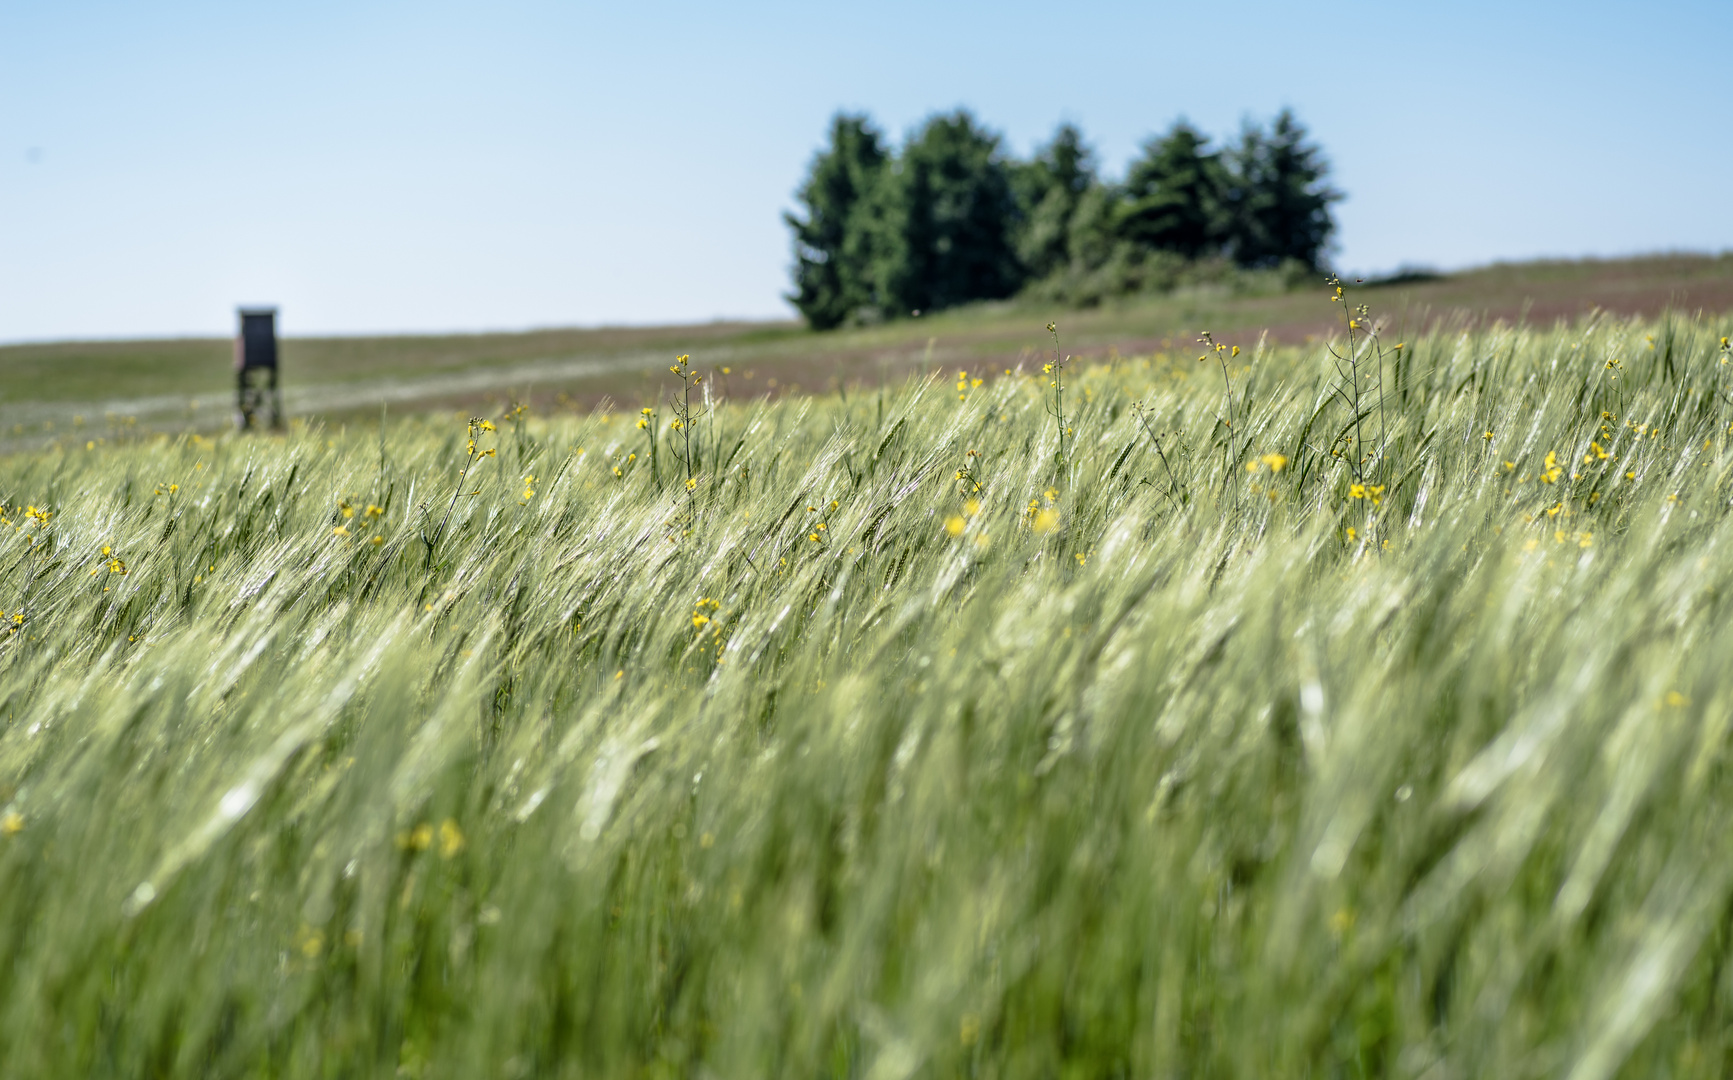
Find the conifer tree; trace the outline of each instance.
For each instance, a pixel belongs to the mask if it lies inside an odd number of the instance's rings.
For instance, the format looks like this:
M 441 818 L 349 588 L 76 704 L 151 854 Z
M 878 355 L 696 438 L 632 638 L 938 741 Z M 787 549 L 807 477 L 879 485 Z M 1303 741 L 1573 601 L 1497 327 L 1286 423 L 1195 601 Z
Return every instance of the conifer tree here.
M 1220 156 L 1207 148 L 1207 138 L 1184 121 L 1178 121 L 1166 135 L 1146 142 L 1142 156 L 1130 166 L 1125 184 L 1127 202 L 1121 210 L 1118 228 L 1120 236 L 1142 248 L 1173 252 L 1191 261 L 1218 250 L 1227 227 L 1223 202 L 1226 180 Z
M 1084 194 L 1099 183 L 1094 156 L 1077 126 L 1063 123 L 1046 145 L 1038 149 L 1032 161 L 1017 168 L 1013 177 L 1024 216 L 1017 238 L 1017 252 L 1028 275 L 1039 279 L 1063 268 L 1069 262 L 1073 219 Z
M 839 114 L 833 118 L 828 148 L 817 155 L 797 196 L 805 214 L 783 216 L 794 233 L 794 292 L 787 296 L 814 329 L 828 329 L 840 325 L 874 300 L 870 280 L 870 232 L 862 222 L 868 199 L 885 170 L 888 157 L 880 134 L 867 116 Z
M 1307 131 L 1286 108 L 1275 119 L 1268 134 L 1248 125 L 1232 155 L 1231 218 L 1228 243 L 1235 262 L 1248 267 L 1273 266 L 1287 260 L 1296 260 L 1311 268 L 1319 268 L 1335 225 L 1329 207 L 1344 196 L 1326 183 L 1329 167 L 1320 148 L 1307 141 Z
M 1046 298 L 1087 305 L 1123 293 L 1170 288 L 1194 272 L 1190 263 L 1227 256 L 1246 268 L 1266 268 L 1294 262 L 1319 269 L 1335 226 L 1329 207 L 1343 196 L 1327 184 L 1328 162 L 1290 110 L 1279 114 L 1268 129 L 1248 124 L 1228 151 L 1212 150 L 1207 137 L 1182 120 L 1146 143 L 1121 184 L 1104 182 L 1080 130 L 1066 123 L 1025 163 L 1006 155 L 1000 136 L 960 110 L 931 117 L 893 154 L 866 115 L 839 114 L 832 119 L 828 146 L 815 157 L 797 196 L 802 211 L 784 216 L 794 233 L 794 290 L 788 297 L 815 330 L 908 315 L 968 302 L 1007 297 L 1035 281 Z
M 969 301 L 1010 297 L 1025 280 L 1011 241 L 1020 213 L 999 135 L 981 127 L 967 110 L 932 117 L 910 139 L 876 191 L 871 218 L 874 292 L 889 317 L 938 309 Z

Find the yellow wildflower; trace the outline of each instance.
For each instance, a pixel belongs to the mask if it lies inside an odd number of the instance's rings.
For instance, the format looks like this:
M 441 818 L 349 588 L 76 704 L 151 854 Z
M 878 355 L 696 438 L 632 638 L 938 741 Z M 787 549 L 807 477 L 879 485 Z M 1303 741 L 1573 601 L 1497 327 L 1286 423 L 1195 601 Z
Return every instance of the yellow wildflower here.
M 1562 474 L 1562 467 L 1558 465 L 1555 452 L 1549 451 L 1545 458 L 1545 469 L 1541 475 L 1542 482 L 1548 484 L 1556 483 Z

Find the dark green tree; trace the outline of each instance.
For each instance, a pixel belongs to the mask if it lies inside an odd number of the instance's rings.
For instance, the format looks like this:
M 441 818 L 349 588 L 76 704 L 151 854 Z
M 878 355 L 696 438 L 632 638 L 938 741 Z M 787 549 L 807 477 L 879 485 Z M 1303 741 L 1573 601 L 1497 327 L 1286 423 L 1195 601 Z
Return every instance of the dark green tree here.
M 1329 206 L 1344 196 L 1326 183 L 1329 167 L 1320 148 L 1307 141 L 1307 131 L 1286 108 L 1276 118 L 1268 133 L 1248 125 L 1230 156 L 1232 179 L 1230 183 L 1228 247 L 1237 264 L 1250 267 L 1272 266 L 1294 259 L 1313 269 L 1319 268 L 1335 225 Z
M 1225 194 L 1226 178 L 1220 155 L 1208 149 L 1206 137 L 1183 121 L 1178 121 L 1166 135 L 1146 142 L 1142 156 L 1131 164 L 1125 184 L 1126 202 L 1121 211 L 1118 234 L 1141 248 L 1172 252 L 1192 261 L 1218 251 L 1226 234 Z
M 1038 149 L 1032 161 L 1015 167 L 1013 178 L 1023 216 L 1016 240 L 1017 252 L 1029 277 L 1043 278 L 1064 268 L 1069 263 L 1073 218 L 1084 194 L 1099 184 L 1094 154 L 1075 125 L 1063 123 L 1046 145 Z
M 938 309 L 970 301 L 1008 297 L 1023 284 L 1024 275 L 1012 243 L 1020 212 L 999 135 L 981 127 L 965 109 L 931 118 L 911 137 L 875 192 L 871 213 L 874 294 L 887 317 Z
M 1086 305 L 1126 293 L 1163 290 L 1228 269 L 1206 262 L 1227 255 L 1243 267 L 1321 267 L 1335 225 L 1329 207 L 1343 196 L 1327 184 L 1328 162 L 1290 110 L 1281 112 L 1268 129 L 1248 124 L 1227 151 L 1212 150 L 1206 137 L 1182 120 L 1147 142 L 1122 183 L 1104 183 L 1080 130 L 1066 123 L 1025 163 L 1005 155 L 1000 136 L 962 110 L 929 118 L 894 156 L 867 116 L 840 114 L 833 118 L 828 146 L 816 156 L 798 194 L 800 212 L 784 215 L 794 234 L 794 292 L 787 297 L 816 329 L 1009 296 L 1034 281 L 1044 299 Z
M 880 134 L 865 115 L 839 114 L 832 119 L 829 146 L 815 157 L 797 196 L 804 213 L 783 215 L 794 234 L 794 292 L 787 296 L 814 329 L 834 328 L 874 302 L 871 284 L 871 231 L 863 221 L 869 198 L 885 170 L 888 158 Z
M 1110 261 L 1119 250 L 1131 246 L 1117 236 L 1118 223 L 1124 204 L 1124 193 L 1118 185 L 1096 184 L 1083 194 L 1071 216 L 1067 236 L 1067 252 L 1071 268 L 1085 271 L 1097 269 Z

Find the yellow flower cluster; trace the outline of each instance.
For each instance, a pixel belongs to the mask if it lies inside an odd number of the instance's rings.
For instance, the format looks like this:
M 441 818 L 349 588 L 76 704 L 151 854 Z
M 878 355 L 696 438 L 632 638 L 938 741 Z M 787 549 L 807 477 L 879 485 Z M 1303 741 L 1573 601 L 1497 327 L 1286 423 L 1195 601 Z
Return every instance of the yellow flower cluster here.
M 127 565 L 119 556 L 115 554 L 111 546 L 106 545 L 101 548 L 101 554 L 104 564 L 90 570 L 89 576 L 95 577 L 105 568 L 112 574 L 124 575 L 128 573 Z
M 431 824 L 423 822 L 408 831 L 399 832 L 396 837 L 396 844 L 402 850 L 418 852 L 427 850 L 432 847 L 435 839 L 435 829 Z M 462 851 L 466 843 L 464 835 L 454 819 L 447 818 L 439 825 L 437 833 L 441 858 L 450 859 Z
M 720 608 L 720 601 L 706 597 L 702 597 L 695 603 L 692 618 L 692 627 L 701 628 L 710 623 L 711 619 L 710 613 Z
M 467 453 L 472 458 L 497 456 L 496 448 L 490 448 L 478 451 L 476 440 L 480 434 L 497 432 L 497 428 L 492 422 L 484 418 L 475 417 L 468 421 Z
M 1556 452 L 1550 451 L 1545 455 L 1544 469 L 1540 477 L 1541 481 L 1546 484 L 1554 484 L 1559 480 L 1563 472 L 1562 466 L 1558 465 Z

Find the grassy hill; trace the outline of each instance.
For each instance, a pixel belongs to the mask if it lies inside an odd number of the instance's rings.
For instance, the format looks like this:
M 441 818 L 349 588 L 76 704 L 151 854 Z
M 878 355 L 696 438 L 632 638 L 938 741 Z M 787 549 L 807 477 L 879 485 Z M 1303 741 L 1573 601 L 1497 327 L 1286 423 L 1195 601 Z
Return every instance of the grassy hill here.
M 760 382 L 705 381 L 718 394 L 677 430 L 662 411 L 492 413 L 484 426 L 436 415 L 345 427 L 312 421 L 279 438 L 180 436 L 0 457 L 0 703 L 0 1056 L 8 1076 L 815 1076 L 1432 1075 L 1723 1076 L 1733 1064 L 1733 689 L 1724 672 L 1733 647 L 1733 415 L 1726 316 L 1585 319 L 1358 339 L 1344 367 L 1310 344 L 1257 343 L 1260 325 L 1324 328 L 1343 312 L 1321 298 L 1167 299 L 1062 320 L 1064 342 L 1127 341 L 1117 355 L 1044 372 L 1012 308 L 945 316 L 946 375 L 820 396 L 753 397 L 771 376 L 818 385 L 800 350 L 923 350 L 907 326 L 816 340 L 785 329 L 711 328 Z M 1161 329 L 1208 310 L 1225 349 L 1160 348 Z M 674 331 L 637 331 L 620 349 L 668 350 Z M 433 352 L 398 343 L 373 354 L 389 367 Z M 1349 294 L 1393 315 L 1399 291 Z
M 1330 331 L 1319 289 L 1251 296 L 1216 287 L 1131 299 L 1084 312 L 1060 312 L 1023 302 L 983 305 L 868 329 L 814 335 L 791 323 L 719 323 L 682 326 L 414 337 L 286 338 L 283 377 L 291 416 L 377 416 L 381 403 L 400 411 L 526 399 L 543 409 L 585 409 L 606 397 L 634 406 L 655 399 L 657 379 L 674 354 L 689 353 L 706 368 L 730 368 L 736 394 L 896 384 L 912 369 L 963 365 L 975 370 L 1004 369 L 1044 348 L 1040 326 L 1057 317 L 1067 326 L 1067 347 L 1087 357 L 1152 351 L 1177 343 L 1186 348 L 1202 327 L 1252 342 L 1261 334 L 1292 344 Z M 65 438 L 70 444 L 129 430 L 214 430 L 227 423 L 232 402 L 231 346 L 227 338 L 189 341 L 77 342 L 0 346 L 0 447 L 28 448 Z M 1391 284 L 1369 290 L 1403 334 L 1441 317 L 1534 322 L 1543 326 L 1597 309 L 1620 314 L 1733 310 L 1733 258 L 1679 255 L 1625 260 L 1522 263 Z

